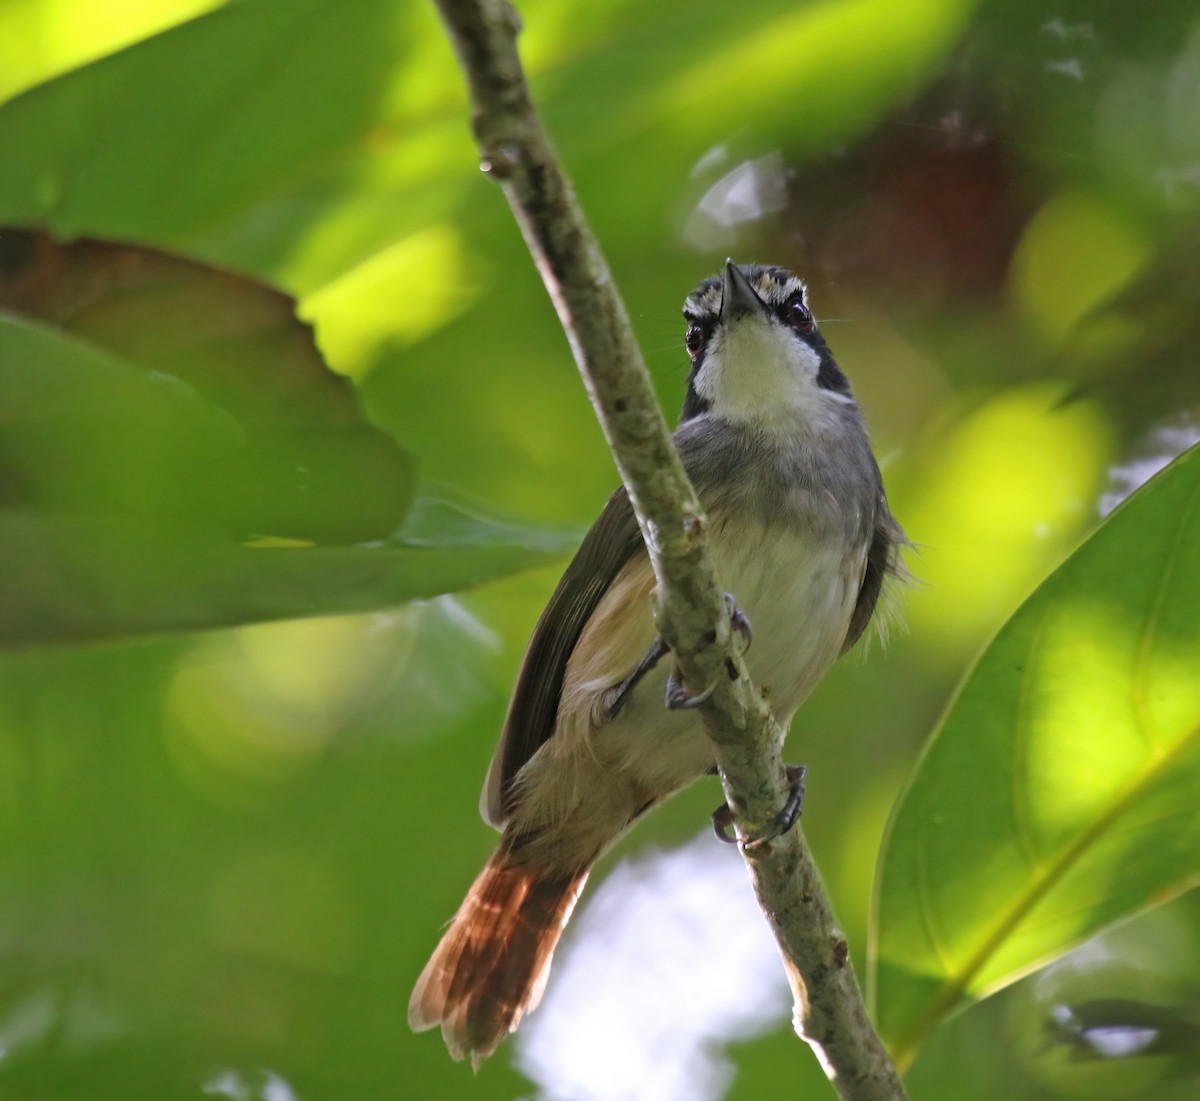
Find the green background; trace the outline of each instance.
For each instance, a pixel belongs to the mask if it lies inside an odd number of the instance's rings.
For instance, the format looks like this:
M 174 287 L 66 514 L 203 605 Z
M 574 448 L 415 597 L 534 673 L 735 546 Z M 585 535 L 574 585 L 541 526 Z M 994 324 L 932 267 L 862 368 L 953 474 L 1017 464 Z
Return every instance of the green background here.
M 788 1000 L 731 853 L 699 839 L 719 790 L 705 781 L 656 814 L 603 863 L 563 947 L 544 1007 L 477 1077 L 404 1024 L 409 987 L 493 841 L 475 806 L 525 640 L 564 564 L 545 556 L 578 538 L 615 484 L 613 468 L 548 301 L 499 192 L 477 169 L 461 79 L 432 5 L 406 0 L 204 2 L 5 0 L 0 18 L 0 222 L 143 243 L 262 280 L 295 296 L 329 364 L 356 384 L 367 414 L 414 457 L 422 499 L 444 495 L 492 518 L 437 545 L 487 544 L 489 567 L 446 571 L 427 587 L 380 589 L 379 611 L 187 635 L 131 632 L 86 646 L 10 645 L 0 660 L 0 1096 L 305 1098 L 758 1097 L 777 1090 L 828 1096 L 816 1063 L 790 1032 Z M 901 631 L 842 662 L 795 722 L 788 754 L 811 767 L 805 826 L 861 967 L 878 849 L 891 808 L 953 687 L 990 636 L 1136 479 L 1195 439 L 1200 133 L 1200 24 L 1192 4 L 1071 3 L 847 0 L 751 4 L 525 3 L 523 48 L 535 95 L 619 282 L 665 405 L 679 406 L 687 366 L 679 308 L 687 291 L 727 256 L 782 264 L 806 275 L 817 316 L 866 410 L 894 509 L 917 546 Z M 915 1098 L 1193 1096 L 1196 1068 L 1190 1040 L 1140 1058 L 1109 1059 L 1054 1039 L 1054 1007 L 1113 999 L 1179 1008 L 1173 1027 L 1200 1005 L 1199 904 L 1188 895 L 1103 937 L 937 1029 L 909 1077 Z M 86 525 L 65 538 L 134 582 L 142 569 Z M 548 1051 L 571 1057 L 583 1078 L 529 1078 Z M 497 580 L 419 604 L 384 605 L 488 575 Z M 627 1080 L 643 1064 L 663 1077 Z

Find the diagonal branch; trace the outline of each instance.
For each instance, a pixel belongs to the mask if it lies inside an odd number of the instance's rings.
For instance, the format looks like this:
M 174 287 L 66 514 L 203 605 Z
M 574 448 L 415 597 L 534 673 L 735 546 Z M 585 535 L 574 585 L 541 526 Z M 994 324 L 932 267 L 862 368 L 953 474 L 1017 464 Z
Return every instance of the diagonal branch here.
M 675 449 L 611 274 L 536 115 L 516 49 L 520 18 L 507 0 L 437 0 L 470 86 L 474 129 L 485 171 L 501 184 L 553 301 L 641 525 L 658 580 L 656 621 L 688 685 L 718 685 L 701 711 L 714 748 L 726 797 L 742 837 L 764 833 L 787 798 L 787 782 L 780 754 L 784 736 L 732 643 L 730 619 L 708 550 L 705 517 Z M 813 1047 L 840 1096 L 857 1101 L 894 1101 L 905 1096 L 898 1074 L 870 1022 L 840 932 L 805 839 L 798 827 L 767 845 L 743 850 L 758 900 L 778 940 L 794 995 L 796 1031 Z

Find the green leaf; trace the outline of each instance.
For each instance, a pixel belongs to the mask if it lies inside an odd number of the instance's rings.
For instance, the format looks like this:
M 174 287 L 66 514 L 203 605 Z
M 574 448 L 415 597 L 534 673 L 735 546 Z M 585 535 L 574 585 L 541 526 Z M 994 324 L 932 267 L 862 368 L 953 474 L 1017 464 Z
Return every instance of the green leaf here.
M 2 229 L 0 233 L 0 307 L 43 322 L 52 330 L 11 329 L 0 337 L 8 388 L 19 387 L 21 400 L 8 404 L 9 420 L 25 430 L 23 471 L 33 503 L 46 504 L 45 473 L 56 483 L 50 504 L 62 495 L 94 509 L 130 499 L 129 486 L 158 487 L 138 497 L 140 505 L 176 513 L 213 515 L 233 531 L 263 533 L 328 542 L 356 542 L 388 535 L 399 525 L 410 499 L 413 466 L 397 444 L 362 416 L 353 386 L 325 366 L 308 326 L 297 319 L 291 298 L 259 282 L 136 245 L 85 240 L 64 244 L 25 229 Z M 223 449 L 182 465 L 176 459 L 195 450 L 194 434 L 155 398 L 175 379 L 174 393 L 189 392 L 191 407 L 220 411 L 235 430 Z M 95 393 L 98 353 L 116 355 L 106 373 L 113 392 Z M 88 499 L 84 491 L 104 479 L 106 469 L 113 491 Z M 77 421 L 88 425 L 82 439 Z
M 208 495 L 226 482 L 244 442 L 244 432 L 237 420 L 182 381 L 161 373 L 141 370 L 103 349 L 32 322 L 0 314 L 0 506 L 46 509 L 82 508 L 192 515 L 217 511 Z
M 0 510 L 0 646 L 76 642 L 239 625 L 282 619 L 361 612 L 460 590 L 543 562 L 576 543 L 575 535 L 537 531 L 523 533 L 511 523 L 495 523 L 439 500 L 416 507 L 417 521 L 394 538 L 377 543 L 343 547 L 240 545 L 214 526 L 126 517 Z M 443 521 L 437 543 L 424 516 L 432 510 L 444 519 L 454 514 L 454 535 Z
M 896 811 L 881 859 L 873 934 L 873 992 L 879 1024 L 902 1064 L 909 1063 L 927 1034 L 946 1014 L 993 992 L 1115 922 L 1166 900 L 1200 882 L 1200 464 L 1200 449 L 1192 449 L 1125 503 L 1050 577 L 1002 629 L 962 685 Z
M 445 89 L 462 103 L 461 80 L 431 47 L 448 52 L 433 5 L 356 0 L 352 17 L 322 0 L 291 0 L 287 3 L 233 3 L 38 86 L 0 106 L 0 139 L 11 152 L 0 165 L 0 222 L 42 226 L 68 237 L 85 234 L 166 246 L 261 274 L 277 275 L 280 267 L 311 269 L 306 257 L 320 253 L 320 283 L 426 223 L 430 210 L 441 210 L 463 187 L 440 179 L 433 197 L 396 185 L 394 176 L 425 182 L 446 157 L 417 157 L 385 127 L 402 124 L 404 138 L 412 135 L 412 119 L 444 108 Z M 430 126 L 454 161 L 471 156 L 470 134 L 459 118 L 450 116 Z M 366 188 L 368 210 L 332 232 L 320 220 Z M 431 85 L 432 104 L 410 93 L 412 82 Z M 397 166 L 374 181 L 381 157 Z
M 341 543 L 395 529 L 411 494 L 409 463 L 394 443 L 360 417 L 351 387 L 324 368 L 285 299 L 268 289 L 145 250 L 89 244 L 85 255 L 100 263 L 68 264 L 65 279 L 48 278 L 53 264 L 39 263 L 37 280 L 0 281 L 0 301 L 46 317 L 71 332 L 0 313 L 0 646 L 74 642 L 360 611 L 451 592 L 536 564 L 574 544 L 574 536 L 524 528 L 511 520 L 434 497 L 420 501 L 396 536 L 347 546 L 300 546 L 292 536 L 325 536 Z M 108 349 L 123 347 L 163 369 L 150 371 Z M 80 257 L 76 246 L 40 254 L 43 261 Z M 297 463 L 304 463 L 307 477 L 290 497 Z M 220 320 L 192 326 L 207 306 Z M 129 283 L 112 274 L 140 273 Z
M 370 124 L 388 62 L 395 60 L 400 21 L 388 0 L 362 0 L 351 19 L 319 0 L 295 0 L 290 4 L 246 3 L 220 9 L 29 91 L 4 106 L 2 126 L 20 154 L 7 160 L 1 193 L 5 219 L 28 222 L 50 215 L 61 232 L 93 228 L 93 218 L 103 214 L 110 236 L 133 236 L 149 223 L 178 230 L 223 217 L 254 193 L 260 195 L 303 173 L 324 150 Z M 359 65 L 347 63 L 353 50 L 359 52 Z M 301 117 L 304 125 L 280 125 Z

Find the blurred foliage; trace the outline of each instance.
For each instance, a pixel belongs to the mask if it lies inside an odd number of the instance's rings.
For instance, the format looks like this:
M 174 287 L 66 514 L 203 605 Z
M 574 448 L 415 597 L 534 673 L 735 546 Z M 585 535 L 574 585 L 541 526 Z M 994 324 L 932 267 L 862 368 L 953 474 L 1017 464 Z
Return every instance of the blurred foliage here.
M 823 327 L 865 406 L 895 509 L 920 549 L 904 610 L 910 633 L 838 666 L 794 723 L 791 755 L 811 766 L 806 824 L 859 962 L 863 960 L 874 861 L 890 810 L 938 713 L 979 647 L 1120 498 L 1200 435 L 1195 289 L 1200 279 L 1200 18 L 1184 0 L 1142 8 L 1108 2 L 775 0 L 758 3 L 522 3 L 532 87 L 624 292 L 664 402 L 677 407 L 686 371 L 678 309 L 687 290 L 728 255 L 783 264 L 806 274 Z M 0 6 L 0 223 L 147 247 L 291 294 L 332 368 L 353 379 L 367 417 L 421 464 L 409 541 L 449 553 L 419 590 L 409 563 L 382 559 L 405 548 L 247 546 L 245 529 L 184 542 L 176 573 L 155 577 L 156 557 L 125 550 L 136 524 L 161 522 L 163 493 L 189 479 L 217 500 L 245 413 L 142 366 L 135 349 L 6 316 L 0 334 L 1 432 L 37 485 L 69 488 L 54 510 L 6 508 L 21 487 L 0 484 L 5 548 L 44 568 L 4 590 L 0 619 L 96 610 L 97 574 L 125 585 L 111 611 L 218 608 L 201 572 L 231 556 L 327 553 L 335 582 L 295 575 L 285 602 L 267 577 L 240 575 L 237 606 L 262 586 L 262 616 L 356 610 L 497 576 L 563 546 L 553 528 L 587 526 L 616 479 L 561 333 L 502 198 L 474 168 L 462 82 L 431 5 L 413 0 L 245 0 L 183 22 L 211 4 L 132 0 L 99 9 L 85 0 L 12 0 Z M 474 805 L 525 640 L 562 568 L 560 562 L 461 593 L 359 615 L 98 646 L 32 646 L 0 660 L 0 1092 L 21 1098 L 529 1096 L 517 1041 L 474 1080 L 429 1037 L 410 1037 L 403 1023 L 408 988 L 491 843 Z M 1198 1068 L 1169 1039 L 1186 1033 L 1200 990 L 1197 900 L 1188 895 L 1100 938 L 934 1031 L 910 1078 L 915 1098 L 1192 1097 Z M 781 1016 L 775 1032 L 730 1046 L 731 1078 L 681 1084 L 679 1097 L 758 1097 L 784 1083 L 826 1089 Z M 610 860 L 699 833 L 718 792 L 701 783 L 641 826 Z M 70 572 L 22 530 L 59 523 Z M 126 448 L 105 408 L 131 412 Z M 367 489 L 361 478 L 344 486 L 347 516 Z M 1058 785 L 1086 803 L 1088 772 Z M 133 339 L 150 323 L 143 314 L 115 335 Z M 1103 783 L 1129 780 L 1119 761 Z M 1096 762 L 1107 742 L 1078 748 Z

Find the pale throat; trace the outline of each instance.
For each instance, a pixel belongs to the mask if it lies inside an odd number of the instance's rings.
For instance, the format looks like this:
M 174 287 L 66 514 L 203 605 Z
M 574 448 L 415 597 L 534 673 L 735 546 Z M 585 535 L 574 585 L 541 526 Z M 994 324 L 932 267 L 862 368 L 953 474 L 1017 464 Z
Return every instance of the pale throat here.
M 713 413 L 732 422 L 791 434 L 800 429 L 818 433 L 830 426 L 837 416 L 837 407 L 848 403 L 843 396 L 819 387 L 815 381 L 820 363 L 819 354 L 781 327 L 748 321 L 724 331 L 710 347 L 694 383 L 698 394 L 709 402 Z

